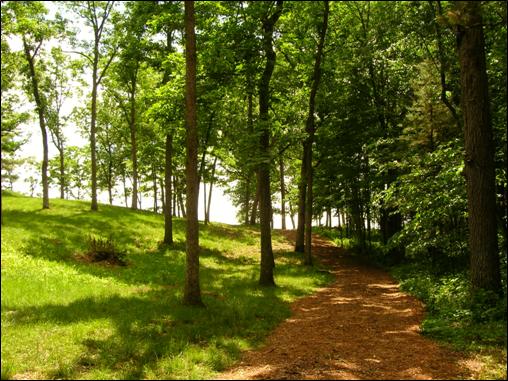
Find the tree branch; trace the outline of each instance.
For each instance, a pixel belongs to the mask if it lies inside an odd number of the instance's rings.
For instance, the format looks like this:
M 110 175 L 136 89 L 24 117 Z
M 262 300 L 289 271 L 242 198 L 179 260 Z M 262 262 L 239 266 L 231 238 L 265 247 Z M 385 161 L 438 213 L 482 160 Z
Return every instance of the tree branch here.
M 115 48 L 108 60 L 108 61 L 102 71 L 98 78 L 97 82 L 97 86 L 101 81 L 106 72 L 115 56 L 116 56 L 117 50 L 116 46 Z
M 93 59 L 88 55 L 82 52 L 78 51 L 64 51 L 62 52 L 69 53 L 75 53 L 81 55 L 86 58 L 93 64 Z

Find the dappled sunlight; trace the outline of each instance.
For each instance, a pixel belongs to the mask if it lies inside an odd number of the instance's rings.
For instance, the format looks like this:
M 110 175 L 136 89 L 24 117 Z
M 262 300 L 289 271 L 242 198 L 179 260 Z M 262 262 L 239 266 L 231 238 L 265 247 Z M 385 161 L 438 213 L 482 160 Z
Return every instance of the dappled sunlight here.
M 333 304 L 346 304 L 350 303 L 359 299 L 360 298 L 347 297 L 339 296 L 337 297 L 332 297 L 330 303 Z
M 398 286 L 394 284 L 368 284 L 367 287 L 368 288 L 388 289 L 395 291 L 398 291 Z
M 292 304 L 293 314 L 277 327 L 262 348 L 246 353 L 237 367 L 219 375 L 217 379 L 425 379 L 466 377 L 470 370 L 461 366 L 460 356 L 439 346 L 419 334 L 419 327 L 423 313 L 422 305 L 416 299 L 402 293 L 393 279 L 380 269 L 361 265 L 349 257 L 345 259 L 339 252 L 334 253 L 333 248 L 326 247 L 326 251 L 321 252 L 320 243 L 315 241 L 313 251 L 320 259 L 329 255 L 331 270 L 337 280 L 330 286 L 323 287 L 314 294 Z

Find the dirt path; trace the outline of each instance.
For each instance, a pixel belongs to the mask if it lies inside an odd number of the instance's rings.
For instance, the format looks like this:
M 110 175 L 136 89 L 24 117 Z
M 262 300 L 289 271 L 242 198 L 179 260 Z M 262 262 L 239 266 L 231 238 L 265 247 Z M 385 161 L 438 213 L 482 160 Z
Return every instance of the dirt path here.
M 260 350 L 246 352 L 237 366 L 219 375 L 218 379 L 437 379 L 462 379 L 470 377 L 471 371 L 469 361 L 458 354 L 444 348 L 419 334 L 419 326 L 423 317 L 423 306 L 418 300 L 401 292 L 396 283 L 385 271 L 358 263 L 346 253 L 326 240 L 316 237 L 313 241 L 314 255 L 329 266 L 336 279 L 333 284 L 308 297 L 301 299 L 292 305 L 292 316 L 278 326 Z M 292 238 L 293 232 L 288 232 L 288 238 Z

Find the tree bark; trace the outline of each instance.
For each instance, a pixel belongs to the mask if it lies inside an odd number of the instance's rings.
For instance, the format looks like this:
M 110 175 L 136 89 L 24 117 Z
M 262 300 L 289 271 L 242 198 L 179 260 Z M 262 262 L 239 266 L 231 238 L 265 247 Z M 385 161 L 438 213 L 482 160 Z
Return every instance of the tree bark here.
M 497 238 L 496 215 L 494 149 L 488 93 L 488 82 L 486 69 L 485 46 L 480 2 L 472 1 L 459 1 L 456 8 L 460 13 L 460 22 L 456 30 L 461 82 L 461 99 L 464 123 L 465 163 L 464 174 L 465 172 L 468 201 L 468 216 L 471 281 L 473 290 L 483 289 L 501 293 L 500 269 Z
M 45 104 L 39 93 L 39 83 L 36 74 L 34 58 L 31 52 L 31 50 L 25 38 L 23 38 L 24 51 L 29 67 L 30 74 L 34 99 L 36 103 L 43 144 L 43 150 L 42 173 L 41 172 L 43 191 L 43 209 L 49 209 L 49 188 L 47 172 L 48 170 L 48 144 L 47 131 L 45 119 Z
M 95 41 L 92 80 L 91 118 L 90 137 L 91 159 L 91 182 L 92 189 L 91 211 L 98 211 L 97 194 L 97 170 L 96 147 L 96 128 L 97 106 L 98 69 L 98 61 L 99 57 L 97 32 Z
M 245 202 L 245 224 L 248 225 L 249 223 L 254 226 L 257 207 L 257 202 L 259 194 L 258 191 L 258 187 L 256 184 L 256 198 L 253 203 L 250 222 L 249 221 L 249 214 L 250 192 L 250 187 L 251 179 L 253 174 L 250 166 L 248 169 Z M 248 101 L 247 118 L 247 131 L 250 137 L 254 133 L 253 119 L 253 92 L 254 84 L 252 80 L 252 74 L 248 71 L 247 88 L 247 97 Z
M 305 234 L 304 257 L 304 265 L 312 266 L 312 237 L 311 239 L 312 231 L 312 211 L 313 193 L 312 189 L 313 179 L 312 156 L 312 150 L 311 148 L 307 151 L 306 168 L 306 192 L 305 215 Z M 309 125 L 309 119 L 312 119 L 312 125 L 314 120 L 312 111 L 312 118 L 308 118 L 308 127 Z M 309 138 L 313 139 L 313 131 Z
M 131 209 L 136 210 L 138 201 L 138 181 L 137 158 L 137 142 L 136 119 L 136 108 L 135 103 L 136 85 L 136 79 L 134 78 L 131 83 L 130 106 L 130 116 L 129 123 L 131 142 L 131 147 L 132 173 L 133 187 L 132 192 Z
M 306 194 L 307 187 L 306 184 L 306 170 L 307 166 L 306 161 L 308 157 L 308 142 L 306 138 L 303 144 L 303 150 L 301 167 L 300 172 L 300 181 L 298 185 L 299 194 L 298 195 L 298 218 L 296 235 L 295 248 L 295 252 L 303 253 L 305 244 L 304 245 L 305 229 L 305 220 L 306 212 L 305 214 Z
M 313 178 L 312 153 L 312 145 L 314 140 L 315 128 L 314 112 L 315 108 L 315 100 L 321 76 L 321 62 L 323 54 L 323 50 L 328 23 L 329 5 L 328 1 L 324 1 L 324 8 L 322 28 L 320 32 L 320 37 L 317 49 L 313 75 L 313 79 L 309 102 L 309 111 L 306 126 L 306 131 L 308 135 L 308 146 L 305 177 L 307 189 L 306 192 L 305 217 L 305 232 L 304 265 L 312 265 L 312 254 L 311 250 L 312 232 L 312 226 L 313 192 L 312 188 Z
M 267 15 L 262 19 L 263 33 L 263 47 L 266 57 L 265 67 L 259 83 L 259 118 L 260 132 L 259 149 L 260 157 L 264 160 L 258 165 L 257 176 L 259 191 L 260 217 L 261 243 L 261 259 L 259 284 L 263 286 L 275 286 L 273 274 L 274 262 L 271 239 L 271 203 L 270 180 L 270 126 L 269 113 L 270 91 L 270 81 L 274 68 L 276 60 L 276 55 L 273 49 L 273 33 L 275 24 L 282 13 L 282 8 L 283 2 L 279 0 L 276 4 L 276 8 L 273 14 L 269 16 Z
M 185 9 L 185 45 L 186 67 L 186 97 L 185 101 L 186 139 L 186 176 L 187 194 L 186 198 L 187 208 L 186 239 L 186 270 L 184 294 L 183 302 L 190 305 L 203 306 L 201 298 L 199 278 L 199 241 L 198 208 L 199 181 L 198 180 L 197 158 L 198 142 L 197 121 L 196 78 L 196 44 L 194 26 L 195 26 L 194 5 L 194 1 L 184 1 Z

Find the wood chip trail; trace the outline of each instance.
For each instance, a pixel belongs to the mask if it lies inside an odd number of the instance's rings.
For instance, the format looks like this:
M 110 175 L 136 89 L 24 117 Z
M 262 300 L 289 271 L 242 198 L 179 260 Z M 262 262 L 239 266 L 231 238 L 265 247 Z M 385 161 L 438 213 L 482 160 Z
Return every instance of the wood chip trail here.
M 282 323 L 271 333 L 262 347 L 258 350 L 246 352 L 236 366 L 220 374 L 216 379 L 437 379 L 468 379 L 471 374 L 469 362 L 464 356 L 443 347 L 418 333 L 424 313 L 423 305 L 416 299 L 401 292 L 393 278 L 383 270 L 358 262 L 344 250 L 319 237 L 313 236 L 313 255 L 328 266 L 336 279 L 329 287 L 320 289 L 317 293 L 299 300 L 292 304 L 292 315 Z M 287 238 L 293 239 L 294 232 L 287 231 Z

